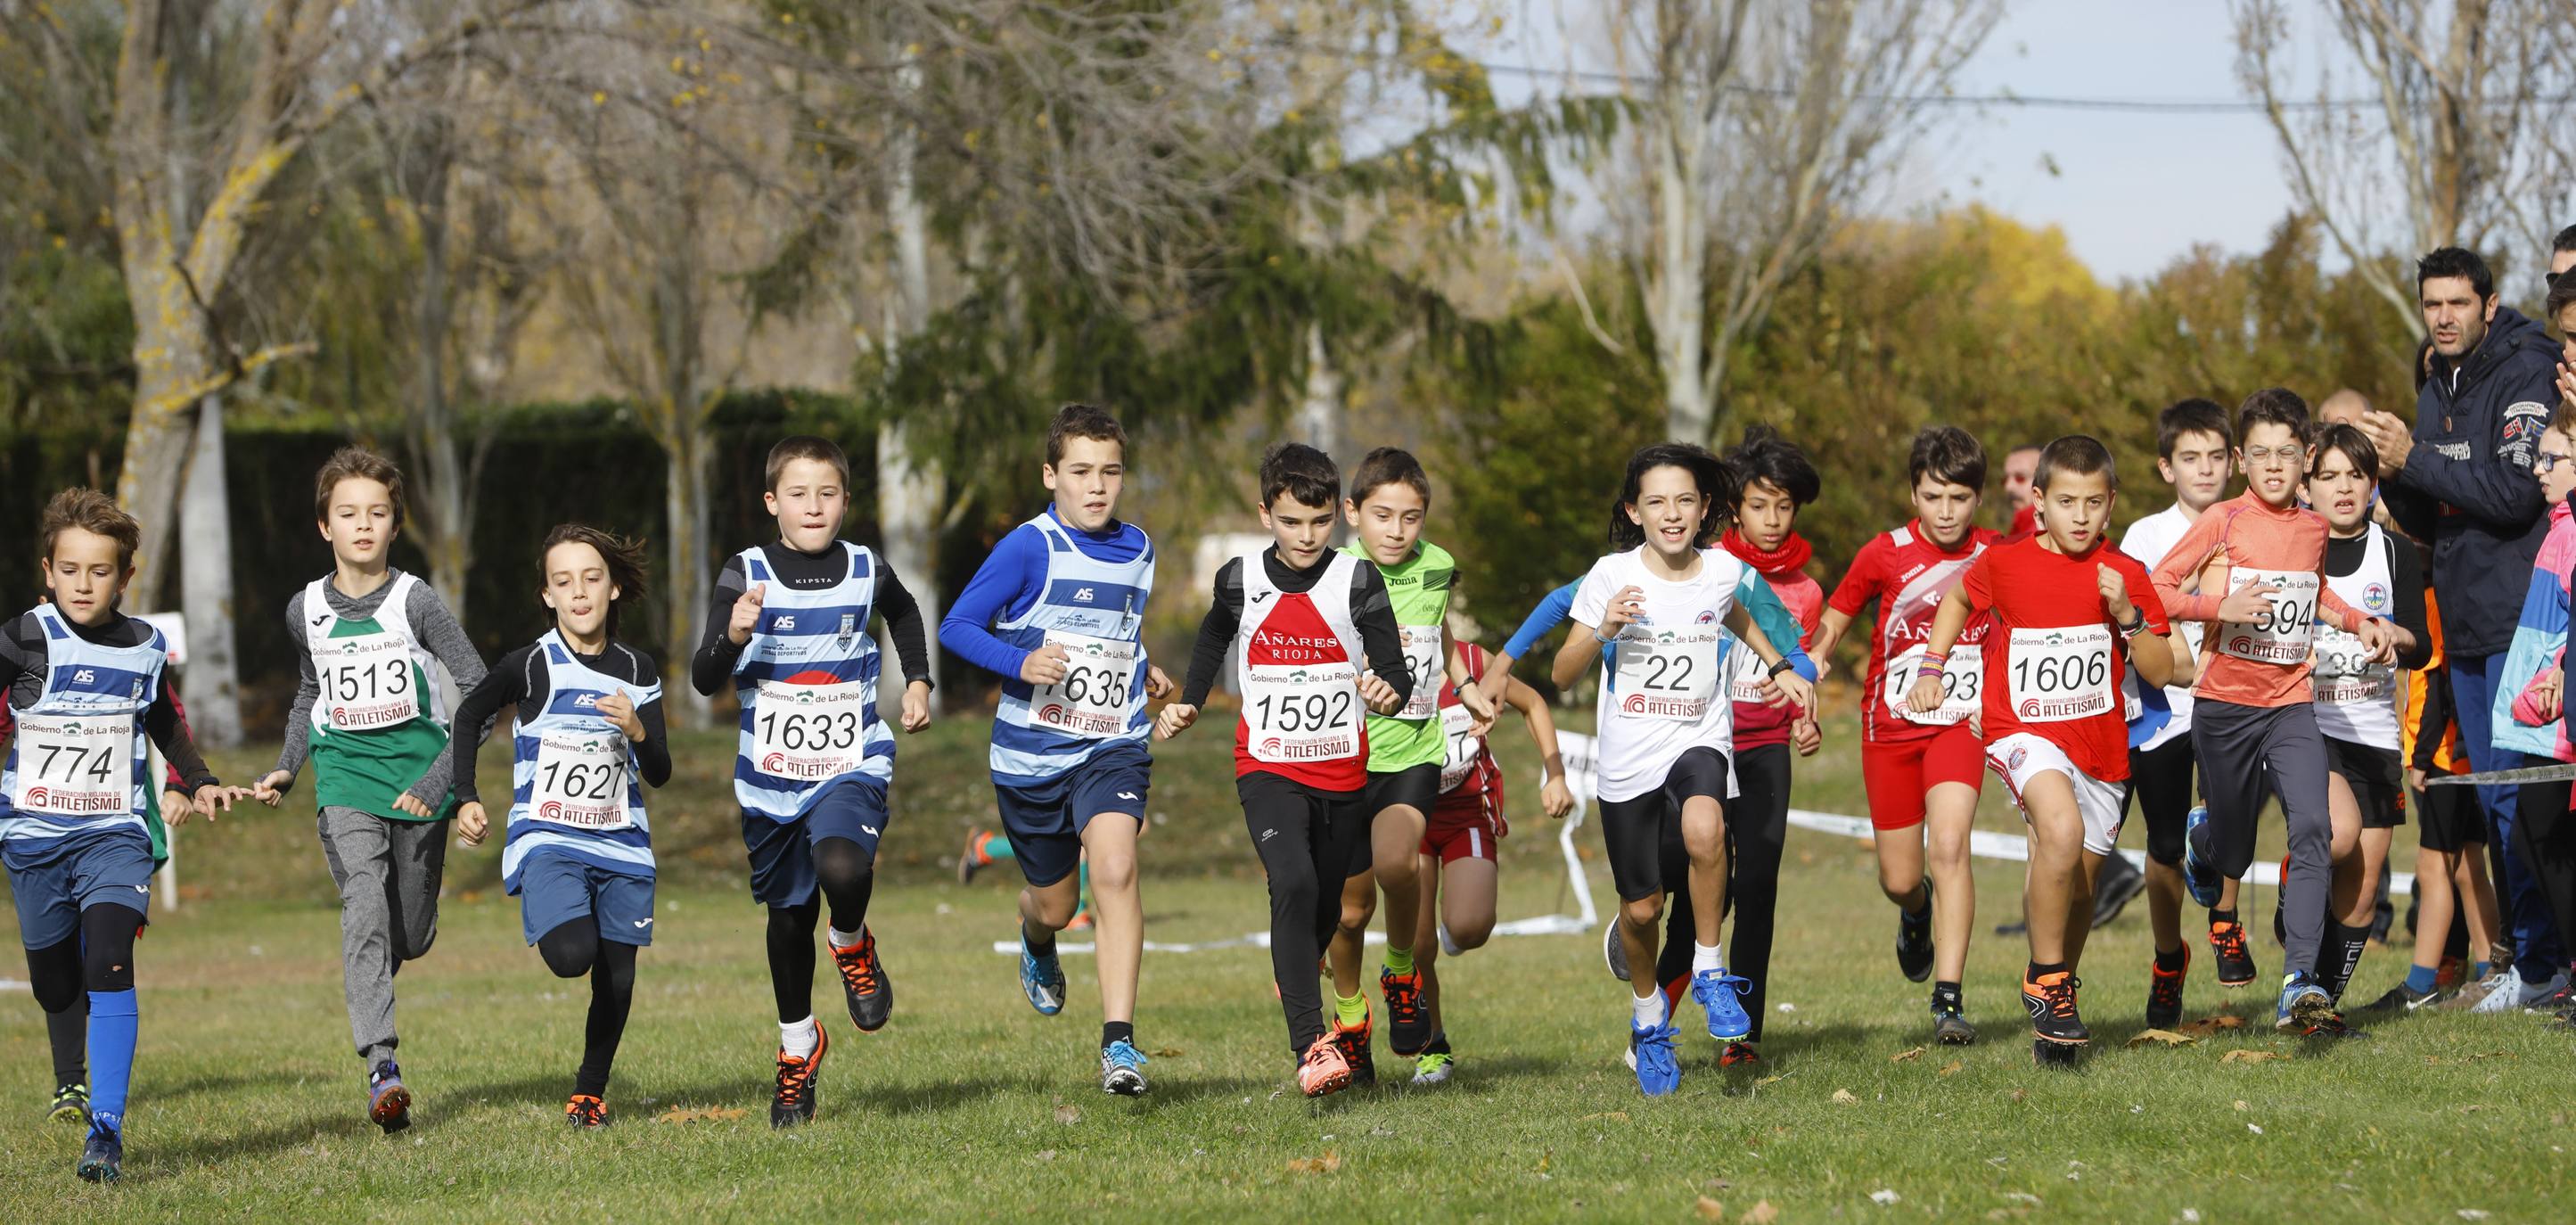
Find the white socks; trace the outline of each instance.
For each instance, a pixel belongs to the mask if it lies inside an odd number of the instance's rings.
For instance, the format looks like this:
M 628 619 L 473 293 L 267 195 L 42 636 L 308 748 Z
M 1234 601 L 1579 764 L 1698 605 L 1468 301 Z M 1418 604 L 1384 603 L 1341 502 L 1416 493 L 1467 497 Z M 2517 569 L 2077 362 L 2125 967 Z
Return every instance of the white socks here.
M 854 933 L 844 932 L 836 928 L 827 927 L 827 937 L 832 947 L 838 949 L 848 949 L 858 947 L 863 942 L 863 933 Z
M 1632 1027 L 1639 1029 L 1658 1027 L 1664 1024 L 1667 1018 L 1665 997 L 1659 989 L 1644 996 L 1634 998 L 1632 1002 Z
M 783 1023 L 779 1025 L 781 1045 L 786 1055 L 800 1059 L 810 1057 L 820 1044 L 819 1028 L 811 1015 L 805 1019 L 790 1023 Z
M 1700 945 L 1693 942 L 1692 971 L 1694 975 L 1712 970 L 1724 972 L 1722 949 L 1718 946 Z

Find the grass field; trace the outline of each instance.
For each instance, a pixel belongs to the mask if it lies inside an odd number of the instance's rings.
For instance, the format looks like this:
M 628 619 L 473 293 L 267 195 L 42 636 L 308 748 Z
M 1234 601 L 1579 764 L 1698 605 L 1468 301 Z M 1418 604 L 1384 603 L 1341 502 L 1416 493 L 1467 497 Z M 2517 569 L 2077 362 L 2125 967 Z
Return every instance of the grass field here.
M 2368 1040 L 2319 1050 L 2272 1034 L 2266 995 L 2220 992 L 2197 963 L 2187 1014 L 2252 1019 L 2190 1047 L 2123 1046 L 2138 1029 L 2148 947 L 2142 902 L 2091 945 L 2086 1000 L 2097 1052 L 2079 1073 L 2035 1069 L 2013 987 L 2025 948 L 1988 931 L 2018 911 L 2019 865 L 1980 860 L 1980 921 L 1967 1002 L 1989 1040 L 1963 1052 L 1925 1049 L 1924 991 L 1894 972 L 1891 917 L 1861 843 L 1792 830 L 1772 995 L 1763 1067 L 1720 1073 L 1704 1036 L 1686 1046 L 1681 1093 L 1647 1102 L 1620 1061 L 1626 994 L 1601 970 L 1597 936 L 1509 938 L 1443 966 L 1460 1078 L 1440 1090 L 1379 1089 L 1308 1103 L 1289 1088 L 1281 1025 L 1259 949 L 1147 957 L 1139 1012 L 1154 1092 L 1137 1102 L 1096 1089 L 1097 998 L 1087 958 L 1068 957 L 1072 1004 L 1054 1020 L 1031 1013 L 991 941 L 1009 933 L 1015 884 L 1006 869 L 960 891 L 943 866 L 966 826 L 989 814 L 979 718 L 959 717 L 906 741 L 873 921 L 899 996 L 893 1025 L 864 1039 L 849 1028 L 827 977 L 815 997 L 833 1038 L 816 1125 L 774 1134 L 764 1121 L 773 1038 L 757 911 L 739 885 L 739 843 L 719 778 L 726 739 L 683 737 L 680 780 L 654 802 L 665 883 L 603 1134 L 569 1134 L 559 1119 L 578 1052 L 586 986 L 554 980 L 522 942 L 490 848 L 455 852 L 438 947 L 402 977 L 403 1064 L 419 1096 L 417 1127 L 389 1140 L 361 1119 L 361 1080 L 341 1010 L 334 901 L 312 832 L 309 792 L 183 837 L 183 907 L 161 915 L 139 951 L 144 1015 L 124 1184 L 100 1189 L 71 1178 L 80 1130 L 41 1121 L 49 1069 L 40 1015 L 24 992 L 0 994 L 0 1197 L 8 1220 L 141 1219 L 795 1220 L 858 1212 L 872 1219 L 1766 1219 L 1990 1219 L 2150 1221 L 2576 1219 L 2576 1185 L 2568 1177 L 2570 1043 L 2534 1018 L 2441 1015 L 2379 1025 Z M 1146 855 L 1149 936 L 1173 940 L 1231 937 L 1261 926 L 1263 896 L 1232 800 L 1223 721 L 1159 755 Z M 1525 808 L 1505 851 L 1505 917 L 1562 907 L 1552 827 L 1529 810 L 1527 739 L 1508 727 L 1496 738 Z M 1849 722 L 1799 777 L 1802 807 L 1861 812 Z M 2373 949 L 2352 991 L 2368 1000 L 2403 972 L 2402 951 Z M 1989 796 L 1987 826 L 2019 828 Z M 259 756 L 218 757 L 239 778 Z

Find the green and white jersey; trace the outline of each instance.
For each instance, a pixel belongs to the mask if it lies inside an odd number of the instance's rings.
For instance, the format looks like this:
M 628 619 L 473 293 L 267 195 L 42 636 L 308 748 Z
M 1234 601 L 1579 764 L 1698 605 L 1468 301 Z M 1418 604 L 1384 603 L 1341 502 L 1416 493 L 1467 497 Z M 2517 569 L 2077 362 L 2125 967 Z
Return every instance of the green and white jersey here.
M 407 573 L 396 573 L 372 617 L 350 619 L 331 609 L 328 577 L 315 580 L 303 593 L 301 626 L 318 687 L 309 715 L 310 752 L 316 777 L 317 805 L 353 808 L 396 820 L 423 820 L 396 809 L 393 801 L 428 771 L 448 745 L 449 731 L 442 690 L 443 666 L 423 644 L 408 616 L 410 588 L 421 581 Z M 432 819 L 448 816 L 453 800 L 443 796 Z
M 1454 558 L 1439 546 L 1419 540 L 1413 557 L 1396 567 L 1378 567 L 1388 591 L 1413 685 L 1410 701 L 1393 715 L 1369 714 L 1366 725 L 1369 773 L 1392 773 L 1420 765 L 1439 765 L 1445 758 L 1446 746 L 1438 711 L 1438 698 L 1446 667 L 1445 620 L 1456 577 Z M 1367 562 L 1365 547 L 1354 541 L 1344 551 Z

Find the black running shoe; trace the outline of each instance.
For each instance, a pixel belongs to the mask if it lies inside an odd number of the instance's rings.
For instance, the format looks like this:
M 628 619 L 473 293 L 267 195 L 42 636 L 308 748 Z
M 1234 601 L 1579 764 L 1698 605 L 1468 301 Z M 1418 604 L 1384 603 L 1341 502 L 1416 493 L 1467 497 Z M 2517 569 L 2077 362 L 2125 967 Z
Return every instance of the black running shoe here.
M 2090 1036 L 2078 1013 L 2077 998 L 2080 981 L 2068 970 L 2025 980 L 2023 992 L 2025 1005 L 2033 1021 L 2035 1038 L 2043 1042 L 2074 1046 L 2089 1043 Z
M 2243 924 L 2234 922 L 2220 922 L 2211 924 L 2209 939 L 2214 955 L 2216 976 L 2221 987 L 2236 988 L 2250 985 L 2258 976 L 2256 965 L 2251 956 Z
M 1896 953 L 1899 969 L 1909 981 L 1920 983 L 1929 980 L 1934 960 L 1932 886 L 1928 877 L 1925 881 L 1925 902 L 1919 916 L 1901 911 Z
M 828 1051 L 828 1034 L 817 1022 L 817 1046 L 811 1054 L 803 1057 L 791 1056 L 782 1049 L 777 1057 L 776 1082 L 770 1118 L 774 1130 L 810 1122 L 817 1113 L 819 1066 Z
M 1329 1036 L 1342 1053 L 1349 1072 L 1348 1084 L 1353 1087 L 1373 1086 L 1376 1082 L 1372 1051 L 1373 1041 L 1373 1018 L 1364 1016 L 1363 1021 L 1356 1027 L 1344 1027 L 1337 1018 L 1330 1025 Z
M 593 1130 L 608 1126 L 609 1116 L 602 1098 L 590 1095 L 576 1094 L 569 1098 L 566 1110 L 566 1122 L 569 1127 L 578 1130 Z
M 94 1118 L 76 1169 L 77 1176 L 85 1181 L 96 1183 L 114 1183 L 121 1177 L 122 1148 L 121 1133 L 118 1128 L 102 1119 Z
M 2350 1027 L 2339 1013 L 2329 1013 L 2316 1024 L 2302 1028 L 2301 1035 L 2306 1038 L 2321 1039 L 2359 1039 L 2367 1036 L 2363 1031 Z
M 844 985 L 848 1012 L 855 1026 L 863 1032 L 874 1032 L 882 1028 L 890 1018 L 893 999 L 891 983 L 879 957 L 872 932 L 863 927 L 860 944 L 850 948 L 831 947 L 832 958 Z
M 1965 1020 L 1960 1005 L 1953 1000 L 1936 1000 L 1932 1007 L 1935 1040 L 1939 1045 L 1956 1046 L 1974 1045 L 1978 1033 L 1973 1025 Z
M 2168 972 L 2151 959 L 2150 987 L 2145 1013 L 2145 1023 L 2150 1028 L 2173 1030 L 2181 1023 L 2184 987 L 2188 969 L 2188 945 L 2183 947 L 2184 967 Z
M 1620 920 L 1615 916 L 1604 926 L 1604 940 L 1603 953 L 1605 964 L 1615 979 L 1625 982 L 1631 979 L 1625 948 L 1619 933 Z
M 2395 1014 L 2432 1006 L 2447 998 L 2448 993 L 2438 990 L 2418 993 L 2401 981 L 2376 999 L 2358 1009 L 2364 1015 Z
M 2125 856 L 2115 853 L 2105 859 L 2097 879 L 2092 921 L 2092 927 L 2097 930 L 2109 925 L 2144 888 L 2144 875 Z
M 1422 980 L 1419 971 L 1398 976 L 1382 967 L 1380 985 L 1390 1016 L 1390 1046 L 1397 1055 L 1412 1058 L 1422 1054 L 1431 1039 L 1431 1024 L 1427 1013 L 1422 1006 Z
M 86 1123 L 89 1118 L 89 1098 L 86 1084 L 77 1082 L 59 1086 L 48 1110 L 48 1121 L 60 1123 Z

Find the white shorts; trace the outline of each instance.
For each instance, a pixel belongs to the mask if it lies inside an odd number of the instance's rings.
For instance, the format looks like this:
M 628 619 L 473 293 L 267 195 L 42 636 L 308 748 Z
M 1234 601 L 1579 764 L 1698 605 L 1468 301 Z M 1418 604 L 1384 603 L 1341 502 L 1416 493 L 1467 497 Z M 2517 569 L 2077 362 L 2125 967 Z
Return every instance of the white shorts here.
M 2096 855 L 2112 854 L 2126 815 L 2126 790 L 2123 784 L 2098 781 L 2076 768 L 2060 747 L 2039 735 L 2024 732 L 2008 735 L 1987 746 L 1987 766 L 2006 783 L 2017 806 L 2022 806 L 2022 795 L 2030 780 L 2043 772 L 2053 771 L 2064 775 L 2072 785 L 2084 831 L 2083 850 Z

